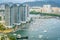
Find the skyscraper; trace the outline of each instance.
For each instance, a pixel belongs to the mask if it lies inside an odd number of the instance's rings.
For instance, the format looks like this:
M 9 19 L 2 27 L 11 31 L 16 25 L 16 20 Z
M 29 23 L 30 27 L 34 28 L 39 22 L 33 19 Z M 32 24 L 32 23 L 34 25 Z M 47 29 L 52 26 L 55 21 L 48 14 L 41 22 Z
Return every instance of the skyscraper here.
M 13 4 L 11 7 L 11 23 L 12 21 L 11 25 L 13 23 L 15 25 L 20 25 L 21 24 L 20 20 L 21 22 L 19 10 L 19 6 L 17 4 Z
M 27 6 L 25 4 L 21 4 L 19 7 L 19 11 L 21 16 L 21 23 L 26 23 L 28 15 L 28 13 Z
M 5 4 L 4 17 L 5 23 L 7 24 L 4 24 L 8 27 L 13 27 L 15 25 L 20 25 L 22 23 L 26 23 L 28 20 L 29 14 L 29 10 L 27 5 L 21 4 Z
M 10 26 L 11 27 L 15 25 L 20 25 L 20 16 L 18 15 L 20 15 L 18 6 L 15 4 L 11 4 L 13 5 L 9 4 L 9 6 L 7 3 L 5 6 L 5 18 L 6 26 Z
M 12 27 L 11 26 L 11 24 L 10 20 L 11 14 L 10 16 L 11 12 L 10 7 L 8 4 L 5 4 L 5 10 L 4 15 L 5 13 L 5 18 L 6 26 Z

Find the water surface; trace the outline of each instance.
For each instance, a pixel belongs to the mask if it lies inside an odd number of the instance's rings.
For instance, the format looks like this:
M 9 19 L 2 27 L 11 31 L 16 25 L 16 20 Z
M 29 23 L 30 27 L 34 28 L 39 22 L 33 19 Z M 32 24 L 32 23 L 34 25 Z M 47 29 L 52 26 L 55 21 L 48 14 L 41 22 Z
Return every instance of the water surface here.
M 20 30 L 14 33 L 19 34 L 21 34 L 21 36 L 28 36 L 30 38 L 27 40 L 60 40 L 60 19 L 51 18 L 49 19 L 36 19 L 32 21 L 29 25 L 26 25 L 26 27 L 29 27 L 25 29 L 27 30 Z

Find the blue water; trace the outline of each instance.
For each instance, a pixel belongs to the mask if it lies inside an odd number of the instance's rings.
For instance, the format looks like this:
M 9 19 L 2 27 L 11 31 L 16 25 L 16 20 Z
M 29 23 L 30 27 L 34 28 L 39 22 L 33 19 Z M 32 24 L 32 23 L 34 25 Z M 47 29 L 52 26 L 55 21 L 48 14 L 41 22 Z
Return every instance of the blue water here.
M 60 19 L 51 18 L 49 19 L 36 19 L 29 24 L 28 26 L 26 24 L 26 28 L 27 27 L 30 27 L 25 30 L 20 30 L 14 33 L 19 34 L 21 34 L 21 36 L 28 36 L 29 39 L 27 40 L 60 40 Z

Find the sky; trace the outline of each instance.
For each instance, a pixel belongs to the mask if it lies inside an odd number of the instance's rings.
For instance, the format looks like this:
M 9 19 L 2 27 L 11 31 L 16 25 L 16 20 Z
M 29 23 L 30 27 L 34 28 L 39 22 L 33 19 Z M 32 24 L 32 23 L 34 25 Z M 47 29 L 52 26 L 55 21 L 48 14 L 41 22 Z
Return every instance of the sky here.
M 34 1 L 38 1 L 36 0 L 0 0 L 0 3 L 5 2 L 13 2 L 20 3 L 27 2 Z M 37 0 L 40 1 L 42 0 Z
M 44 1 L 42 0 L 0 0 L 0 3 L 5 2 L 10 2 L 21 3 L 25 2 L 36 1 Z M 55 1 L 57 0 L 53 0 Z M 45 0 L 45 1 L 46 1 L 47 0 Z
M 17 2 L 22 3 L 25 2 L 34 1 L 36 0 L 0 0 L 0 4 L 2 2 Z

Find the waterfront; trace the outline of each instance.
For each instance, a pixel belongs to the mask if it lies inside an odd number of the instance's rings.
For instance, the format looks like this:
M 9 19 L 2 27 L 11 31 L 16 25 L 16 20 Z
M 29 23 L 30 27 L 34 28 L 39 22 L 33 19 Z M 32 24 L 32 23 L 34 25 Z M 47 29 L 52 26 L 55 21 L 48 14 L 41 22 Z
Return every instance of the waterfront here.
M 60 40 L 60 20 L 55 18 L 51 18 L 47 19 L 35 19 L 30 23 L 28 23 L 24 26 L 26 27 L 24 30 L 24 28 L 21 30 L 19 30 L 13 33 L 14 34 L 20 34 L 22 37 L 27 36 L 28 36 L 28 40 Z

